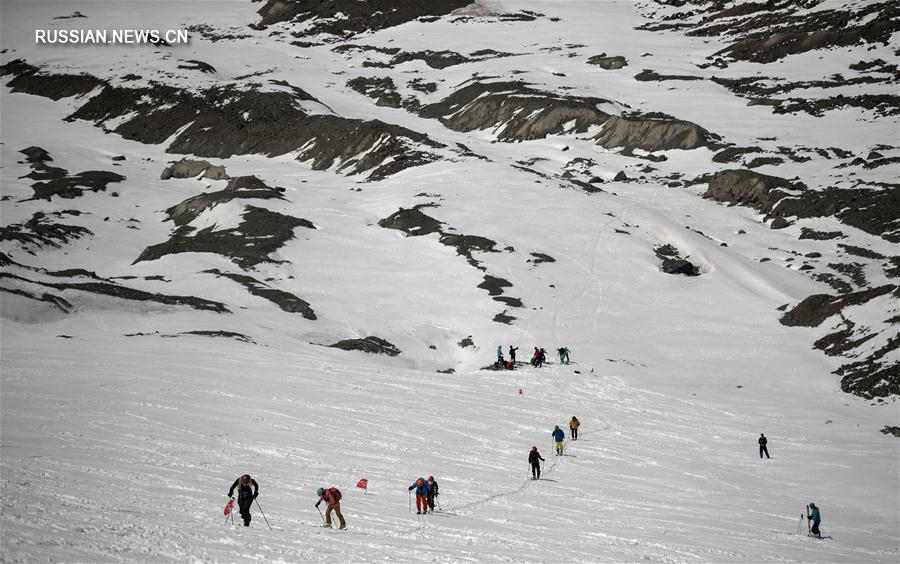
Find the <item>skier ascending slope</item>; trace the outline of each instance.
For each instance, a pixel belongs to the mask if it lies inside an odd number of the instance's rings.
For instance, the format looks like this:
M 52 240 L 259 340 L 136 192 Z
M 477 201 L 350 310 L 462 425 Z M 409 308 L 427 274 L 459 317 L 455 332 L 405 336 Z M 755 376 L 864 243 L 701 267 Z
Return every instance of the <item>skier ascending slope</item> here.
M 322 501 L 326 502 L 325 522 L 324 526 L 328 528 L 332 528 L 331 514 L 333 510 L 339 520 L 340 524 L 339 529 L 346 529 L 346 522 L 340 510 L 340 502 L 342 495 L 338 489 L 333 487 L 327 489 L 320 487 L 316 492 L 319 497 L 319 499 L 315 505 L 317 510 Z
M 569 364 L 569 349 L 566 347 L 560 347 L 557 351 L 561 364 Z
M 578 436 L 578 430 L 580 426 L 580 422 L 577 417 L 573 416 L 569 423 L 570 430 L 571 432 L 571 436 L 572 440 L 577 440 Z
M 541 472 L 540 463 L 545 460 L 540 455 L 536 446 L 533 446 L 529 454 L 528 459 L 531 466 L 532 479 L 536 480 L 540 479 Z
M 238 488 L 238 503 L 240 514 L 243 519 L 245 528 L 250 525 L 251 518 L 250 509 L 254 500 L 258 495 L 258 483 L 248 474 L 244 474 L 233 483 L 227 495 L 229 498 L 233 498 L 234 490 Z
M 411 491 L 415 489 L 417 514 L 427 513 L 428 507 L 427 498 L 428 496 L 429 486 L 424 478 L 420 477 L 407 489 Z
M 819 528 L 821 520 L 819 509 L 814 503 L 811 502 L 807 507 L 807 518 L 812 524 L 810 531 L 811 535 L 817 538 L 821 538 L 821 536 Z
M 556 456 L 561 456 L 563 453 L 563 443 L 565 435 L 558 425 L 557 425 L 552 433 L 551 433 L 555 441 Z
M 427 498 L 427 502 L 428 506 L 433 514 L 435 507 L 435 499 L 439 494 L 439 489 L 438 484 L 433 476 L 429 476 L 427 482 L 428 487 Z

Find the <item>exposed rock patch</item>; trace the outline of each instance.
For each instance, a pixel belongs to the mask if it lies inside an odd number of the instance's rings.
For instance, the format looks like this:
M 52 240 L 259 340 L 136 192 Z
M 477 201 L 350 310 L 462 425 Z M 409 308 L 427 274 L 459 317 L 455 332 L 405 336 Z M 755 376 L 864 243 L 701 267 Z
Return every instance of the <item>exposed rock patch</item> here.
M 397 108 L 401 108 L 401 98 L 392 79 L 388 77 L 381 78 L 369 77 L 358 77 L 347 82 L 347 86 L 360 93 L 374 100 L 377 106 L 384 106 Z
M 84 227 L 53 222 L 48 215 L 42 212 L 35 212 L 30 220 L 22 224 L 11 224 L 0 228 L 0 241 L 18 241 L 26 252 L 33 255 L 42 247 L 48 247 L 59 248 L 63 245 L 75 240 L 94 235 L 91 231 Z M 50 215 L 61 217 L 66 212 L 56 212 Z
M 457 9 L 469 5 L 472 0 L 448 0 L 440 2 L 398 2 L 391 0 L 370 0 L 366 2 L 360 2 L 353 0 L 331 0 L 327 2 L 310 2 L 291 0 L 269 0 L 257 11 L 261 18 L 259 25 L 266 26 L 281 22 L 305 23 L 307 27 L 301 32 L 295 32 L 295 36 L 311 36 L 325 33 L 348 39 L 357 34 L 388 28 L 421 18 L 444 16 Z
M 200 214 L 213 208 L 218 205 L 226 203 L 236 199 L 272 199 L 285 200 L 283 194 L 284 188 L 271 188 L 255 176 L 242 176 L 230 179 L 225 188 L 220 191 L 205 193 L 190 198 L 166 210 L 168 216 L 167 220 L 173 221 L 177 227 L 185 226 L 196 219 Z
M 106 190 L 108 184 L 121 182 L 126 178 L 118 174 L 106 171 L 86 171 L 70 175 L 67 170 L 46 163 L 54 161 L 47 151 L 39 147 L 29 147 L 19 152 L 26 154 L 26 159 L 33 171 L 24 177 L 37 180 L 31 187 L 34 193 L 32 199 L 45 199 L 49 202 L 54 196 L 69 199 L 81 197 L 85 191 L 97 192 Z
M 596 139 L 597 144 L 609 149 L 621 147 L 628 152 L 639 149 L 651 152 L 676 149 L 689 150 L 701 147 L 718 147 L 718 137 L 696 124 L 667 116 L 658 118 L 650 115 L 641 116 L 611 116 Z
M 228 179 L 224 166 L 213 165 L 207 161 L 203 160 L 195 160 L 183 159 L 165 168 L 161 174 L 160 179 L 165 180 L 172 178 L 194 178 L 199 176 L 213 180 Z
M 242 87 L 231 85 L 209 88 L 195 92 L 155 83 L 147 87 L 113 87 L 94 79 L 93 86 L 103 86 L 98 93 L 85 101 L 67 120 L 83 119 L 102 127 L 107 125 L 124 138 L 148 144 L 157 144 L 172 139 L 166 151 L 204 157 L 227 158 L 237 154 L 264 154 L 271 157 L 296 152 L 298 160 L 308 162 L 316 170 L 333 169 L 351 174 L 367 172 L 369 180 L 379 180 L 404 169 L 440 159 L 431 149 L 444 147 L 422 134 L 376 120 L 366 121 L 333 115 L 323 103 L 309 99 L 308 94 L 291 91 L 264 91 L 257 85 Z M 66 85 L 75 80 L 70 76 L 64 76 L 65 80 L 51 89 L 43 83 L 18 82 L 20 91 L 57 98 L 77 88 Z M 1 68 L 7 74 L 17 74 L 15 78 L 32 76 L 31 66 L 11 63 Z M 299 101 L 314 105 L 318 109 L 310 114 Z
M 592 65 L 596 65 L 605 70 L 615 70 L 627 66 L 627 62 L 624 56 L 606 56 L 605 53 L 600 55 L 590 57 L 587 62 Z
M 0 67 L 0 76 L 15 75 L 6 85 L 14 92 L 22 92 L 57 100 L 74 96 L 86 94 L 104 85 L 103 81 L 87 74 L 42 74 L 38 68 L 28 64 L 24 60 L 16 59 Z
M 898 286 L 890 284 L 857 292 L 836 296 L 825 294 L 818 294 L 807 297 L 780 318 L 780 322 L 787 326 L 794 326 L 817 327 L 828 318 L 841 312 L 846 307 L 864 304 L 873 299 L 888 294 L 897 292 Z
M 342 340 L 328 347 L 337 348 L 348 351 L 356 350 L 372 354 L 384 354 L 390 356 L 397 356 L 402 353 L 396 346 L 381 338 L 373 336 L 369 336 L 364 338 Z
M 296 227 L 316 228 L 307 220 L 288 216 L 262 208 L 247 205 L 243 214 L 243 220 L 237 228 L 216 230 L 212 227 L 204 229 L 192 234 L 193 228 L 186 225 L 178 228 L 167 242 L 147 247 L 133 263 L 156 260 L 167 255 L 188 252 L 203 252 L 219 254 L 229 258 L 245 270 L 263 262 L 275 262 L 268 256 L 294 237 L 293 232 Z
M 500 141 L 520 141 L 543 138 L 550 134 L 575 133 L 585 133 L 589 128 L 606 122 L 609 115 L 598 109 L 598 105 L 609 101 L 597 98 L 561 96 L 531 88 L 522 82 L 493 82 L 475 81 L 455 91 L 440 102 L 423 106 L 418 113 L 423 117 L 438 119 L 449 129 L 464 132 L 491 129 Z
M 249 276 L 238 274 L 222 272 L 217 269 L 211 269 L 203 272 L 230 279 L 244 286 L 250 294 L 263 298 L 275 304 L 281 309 L 289 313 L 300 313 L 305 319 L 316 320 L 317 316 L 308 302 L 287 291 L 274 288 Z
M 655 254 L 662 262 L 661 267 L 661 271 L 668 274 L 674 274 L 688 276 L 697 276 L 701 273 L 699 268 L 681 256 L 678 250 L 669 244 L 657 246 L 654 250 Z
M 386 218 L 379 220 L 378 225 L 385 228 L 403 231 L 408 236 L 417 236 L 426 235 L 432 233 L 441 233 L 441 227 L 443 223 L 427 215 L 420 211 L 420 205 L 410 209 L 401 208 Z

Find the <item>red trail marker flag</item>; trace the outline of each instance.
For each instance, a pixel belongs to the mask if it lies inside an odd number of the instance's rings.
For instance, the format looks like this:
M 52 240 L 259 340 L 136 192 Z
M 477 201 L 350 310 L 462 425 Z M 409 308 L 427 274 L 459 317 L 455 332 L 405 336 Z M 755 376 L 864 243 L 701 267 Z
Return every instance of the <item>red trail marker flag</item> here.
M 230 515 L 234 506 L 234 498 L 231 498 L 224 508 L 224 516 L 226 516 Z
M 368 480 L 364 478 L 359 480 L 357 484 L 357 488 L 362 489 L 367 493 L 367 490 Z

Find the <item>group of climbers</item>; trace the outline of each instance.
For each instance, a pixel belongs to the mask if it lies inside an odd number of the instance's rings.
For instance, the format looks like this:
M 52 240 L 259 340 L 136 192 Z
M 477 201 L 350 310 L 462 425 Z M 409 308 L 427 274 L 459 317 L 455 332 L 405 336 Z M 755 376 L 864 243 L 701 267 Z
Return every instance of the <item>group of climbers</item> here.
M 245 527 L 249 527 L 251 520 L 250 510 L 259 493 L 259 484 L 248 474 L 244 474 L 234 481 L 227 494 L 231 502 L 225 507 L 227 516 L 234 502 L 234 493 L 237 489 L 239 511 Z M 433 513 L 439 492 L 438 484 L 432 475 L 426 479 L 421 477 L 408 487 L 410 493 L 415 492 L 415 503 L 417 515 Z M 318 509 L 323 500 L 326 504 L 326 510 L 324 514 L 324 527 L 332 528 L 332 512 L 338 517 L 340 530 L 346 528 L 346 521 L 341 512 L 340 503 L 342 495 L 339 489 L 333 487 L 329 488 L 319 487 L 316 494 L 320 497 L 314 506 Z M 821 539 L 820 527 L 821 519 L 820 510 L 813 502 L 807 506 L 806 517 L 810 525 L 809 535 Z M 541 463 L 545 461 L 539 452 L 537 446 L 533 446 L 528 456 L 532 480 L 540 480 L 542 471 Z M 557 457 L 564 455 L 565 432 L 557 424 L 551 433 Z M 574 414 L 569 422 L 571 440 L 577 440 L 580 422 Z M 759 439 L 760 459 L 764 455 L 769 458 L 766 435 L 761 434 Z M 511 348 L 511 357 L 515 351 Z
M 494 366 L 497 369 L 506 369 L 513 370 L 516 366 L 516 352 L 519 348 L 510 345 L 508 350 L 509 360 L 505 358 L 502 345 L 498 345 L 496 351 L 497 360 Z M 530 363 L 533 367 L 542 367 L 546 360 L 546 349 L 534 346 L 534 351 Z M 557 352 L 561 364 L 569 364 L 569 358 L 570 350 L 566 347 L 559 347 Z
M 429 476 L 427 480 L 421 477 L 416 480 L 408 489 L 410 492 L 415 491 L 417 514 L 426 514 L 430 511 L 434 513 L 436 498 L 439 494 L 439 487 L 433 476 Z

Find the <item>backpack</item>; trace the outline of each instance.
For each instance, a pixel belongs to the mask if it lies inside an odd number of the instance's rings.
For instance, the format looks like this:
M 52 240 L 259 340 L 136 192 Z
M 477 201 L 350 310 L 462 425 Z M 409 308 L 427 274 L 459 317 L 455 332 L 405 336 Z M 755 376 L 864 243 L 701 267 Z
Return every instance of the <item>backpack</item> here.
M 342 496 L 341 491 L 335 488 L 331 488 L 330 493 L 331 493 L 331 497 L 334 503 L 336 503 L 340 501 Z

